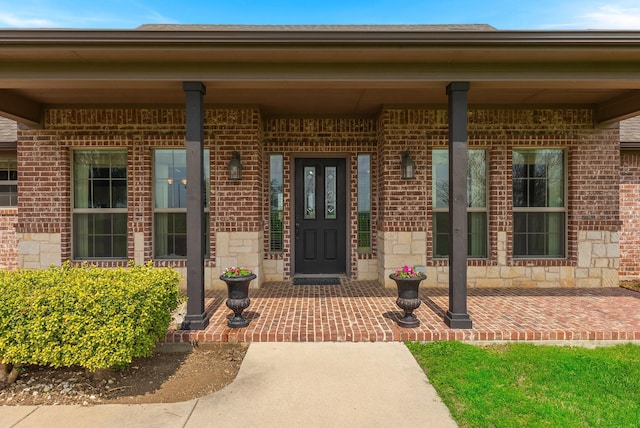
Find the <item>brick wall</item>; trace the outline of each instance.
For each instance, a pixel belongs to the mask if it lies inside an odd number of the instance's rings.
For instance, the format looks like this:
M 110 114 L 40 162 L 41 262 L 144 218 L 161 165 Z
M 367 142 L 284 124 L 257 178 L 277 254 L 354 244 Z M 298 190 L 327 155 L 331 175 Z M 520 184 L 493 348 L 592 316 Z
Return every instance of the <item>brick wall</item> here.
M 384 109 L 376 118 L 262 118 L 258 109 L 207 109 L 205 120 L 205 146 L 210 150 L 211 180 L 210 260 L 206 262 L 209 277 L 216 278 L 217 260 L 224 264 L 248 260 L 258 270 L 267 264 L 286 279 L 291 271 L 292 166 L 294 157 L 319 156 L 346 157 L 349 181 L 349 273 L 356 279 L 361 267 L 371 271 L 376 261 L 381 281 L 396 264 L 391 256 L 409 257 L 428 267 L 430 285 L 446 285 L 447 260 L 433 258 L 431 192 L 431 149 L 448 146 L 447 113 L 446 109 Z M 617 129 L 594 129 L 591 109 L 530 109 L 525 108 L 509 110 L 471 109 L 469 113 L 469 146 L 488 150 L 489 258 L 470 261 L 470 285 L 595 285 L 597 274 L 612 282 L 611 270 L 617 268 L 617 239 L 620 226 L 617 168 L 620 162 Z M 62 261 L 71 257 L 71 150 L 78 148 L 122 148 L 128 150 L 129 186 L 129 257 L 141 261 L 151 259 L 153 252 L 152 152 L 154 148 L 184 148 L 184 109 L 51 109 L 46 112 L 44 130 L 20 130 L 19 143 L 19 194 L 18 235 L 48 249 L 47 261 L 57 254 Z M 568 251 L 566 259 L 528 260 L 512 259 L 511 153 L 514 148 L 553 147 L 567 150 Z M 269 153 L 282 153 L 284 162 L 284 253 L 272 253 L 268 251 L 269 223 Z M 357 253 L 357 153 L 372 154 L 372 253 Z M 228 181 L 228 163 L 234 150 L 240 152 L 243 168 L 242 181 Z M 400 179 L 401 155 L 408 149 L 416 166 L 416 180 Z M 184 260 L 158 262 L 184 268 Z M 125 262 L 103 262 L 107 267 Z M 28 251 L 35 251 L 36 244 L 28 246 Z
M 601 282 L 612 283 L 610 272 L 616 269 L 617 254 L 610 245 L 617 245 L 616 238 L 620 228 L 617 166 L 619 162 L 618 129 L 594 129 L 591 109 L 520 109 L 504 110 L 471 108 L 469 112 L 468 141 L 469 148 L 485 148 L 488 153 L 489 258 L 469 261 L 469 265 L 482 267 L 469 272 L 477 272 L 478 277 L 494 277 L 486 284 L 503 285 L 576 285 L 575 272 L 579 257 L 579 242 L 595 235 L 579 234 L 587 231 L 606 232 L 595 246 L 582 246 L 597 252 L 607 244 L 606 267 L 596 253 L 588 253 L 589 265 L 583 279 L 592 285 L 598 275 L 605 277 Z M 427 231 L 426 264 L 433 274 L 427 282 L 433 284 L 447 284 L 446 269 L 438 268 L 448 266 L 448 259 L 433 259 L 431 192 L 431 149 L 446 148 L 448 143 L 447 111 L 443 109 L 422 109 L 410 110 L 388 109 L 381 114 L 379 124 L 380 208 L 378 227 L 380 236 L 384 232 Z M 566 259 L 513 259 L 512 254 L 512 204 L 511 155 L 514 148 L 561 148 L 567 151 L 567 176 L 568 238 Z M 400 160 L 402 152 L 409 149 L 417 169 L 416 180 L 401 180 L 400 175 Z M 516 273 L 511 267 L 541 267 L 537 280 L 525 282 L 524 268 Z M 394 267 L 381 260 L 380 272 L 383 280 Z M 571 266 L 571 275 L 558 267 Z M 571 276 L 571 281 L 559 281 L 562 276 Z M 487 267 L 501 267 L 489 273 Z M 475 284 L 473 273 L 469 279 L 471 285 Z M 385 255 L 393 252 L 387 247 Z
M 19 191 L 18 233 L 61 234 L 61 259 L 65 260 L 71 258 L 71 149 L 104 148 L 128 150 L 129 189 L 128 198 L 130 231 L 128 257 L 140 261 L 151 259 L 153 254 L 152 152 L 156 148 L 184 148 L 185 138 L 184 109 L 49 109 L 45 115 L 45 127 L 41 130 L 20 130 L 18 147 Z M 222 110 L 207 110 L 205 120 L 205 147 L 210 150 L 211 179 L 211 260 L 207 263 L 211 266 L 215 264 L 215 232 L 260 231 L 262 227 L 260 200 L 256 196 L 261 193 L 259 173 L 262 160 L 260 113 L 255 109 L 226 109 Z M 241 152 L 244 171 L 243 181 L 231 182 L 227 179 L 228 163 L 234 150 Z M 159 261 L 158 264 L 185 267 L 185 260 Z M 123 265 L 127 262 L 105 261 L 98 264 L 105 266 Z
M 622 223 L 622 228 L 620 236 L 620 267 L 619 271 L 621 276 L 629 276 L 636 277 L 640 276 L 640 164 L 640 151 L 623 151 L 620 160 L 620 215 Z

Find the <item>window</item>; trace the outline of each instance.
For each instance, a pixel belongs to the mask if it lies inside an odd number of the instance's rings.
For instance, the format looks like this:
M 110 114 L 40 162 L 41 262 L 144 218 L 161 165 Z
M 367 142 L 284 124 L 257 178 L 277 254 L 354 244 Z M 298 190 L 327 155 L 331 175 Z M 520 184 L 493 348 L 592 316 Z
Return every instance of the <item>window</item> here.
M 283 217 L 284 213 L 283 198 L 283 154 L 270 154 L 270 186 L 269 190 L 270 204 L 270 211 L 269 248 L 271 252 L 283 252 Z
M 185 258 L 187 254 L 186 193 L 188 183 L 187 178 L 186 149 L 156 149 L 154 155 L 154 258 Z M 205 242 L 209 243 L 209 221 L 208 206 L 210 187 L 209 151 L 205 149 L 203 165 L 205 178 Z M 205 245 L 205 251 L 208 255 L 209 245 Z
M 566 227 L 565 179 L 564 164 L 564 151 L 560 149 L 540 149 L 536 150 L 513 150 L 513 253 L 514 257 L 565 257 Z
M 0 159 L 0 206 L 5 207 L 13 207 L 17 206 L 17 159 Z
M 360 154 L 358 157 L 358 207 L 357 226 L 358 252 L 371 252 L 372 248 L 371 243 L 371 175 L 370 171 L 371 167 L 371 155 L 367 154 Z
M 73 259 L 127 259 L 127 151 L 118 151 L 77 150 L 73 154 Z
M 487 224 L 486 169 L 486 151 L 479 149 L 468 149 L 467 187 L 468 256 L 475 258 L 487 258 Z M 433 251 L 434 257 L 448 257 L 450 252 L 449 245 L 449 174 L 448 149 L 434 149 L 432 153 L 432 195 L 433 217 Z

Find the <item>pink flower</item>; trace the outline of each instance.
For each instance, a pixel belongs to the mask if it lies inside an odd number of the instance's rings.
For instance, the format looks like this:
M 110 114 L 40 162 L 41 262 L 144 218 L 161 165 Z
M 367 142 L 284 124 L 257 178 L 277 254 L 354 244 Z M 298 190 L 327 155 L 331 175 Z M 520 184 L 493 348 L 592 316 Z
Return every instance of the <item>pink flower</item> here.
M 422 273 L 406 265 L 403 266 L 403 267 L 399 269 L 395 272 L 395 276 L 401 278 L 416 278 L 421 277 L 424 275 Z

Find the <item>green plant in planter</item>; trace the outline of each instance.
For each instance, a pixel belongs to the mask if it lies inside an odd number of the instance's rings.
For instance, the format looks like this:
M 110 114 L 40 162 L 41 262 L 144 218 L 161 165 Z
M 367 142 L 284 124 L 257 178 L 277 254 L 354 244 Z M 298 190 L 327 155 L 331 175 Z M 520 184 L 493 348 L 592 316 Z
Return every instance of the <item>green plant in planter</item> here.
M 257 277 L 250 269 L 242 267 L 229 267 L 225 269 L 220 277 L 227 285 L 228 297 L 226 301 L 226 306 L 234 311 L 234 316 L 228 320 L 227 325 L 232 328 L 239 328 L 246 327 L 250 321 L 242 316 L 242 312 L 250 305 L 249 290 L 249 283 Z
M 221 276 L 232 278 L 239 277 L 243 277 L 252 275 L 252 271 L 250 269 L 242 267 L 227 267 L 223 272 Z

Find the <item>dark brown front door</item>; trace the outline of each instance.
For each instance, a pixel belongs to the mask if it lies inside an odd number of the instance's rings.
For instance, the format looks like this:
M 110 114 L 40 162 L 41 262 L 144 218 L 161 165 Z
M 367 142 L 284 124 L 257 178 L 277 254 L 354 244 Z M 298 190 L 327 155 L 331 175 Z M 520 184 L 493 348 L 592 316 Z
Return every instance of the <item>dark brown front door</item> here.
M 327 274 L 346 273 L 346 176 L 345 159 L 296 159 L 295 166 L 295 269 L 296 273 L 315 274 Z

